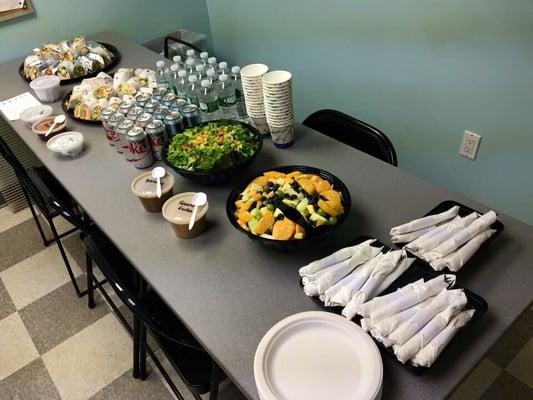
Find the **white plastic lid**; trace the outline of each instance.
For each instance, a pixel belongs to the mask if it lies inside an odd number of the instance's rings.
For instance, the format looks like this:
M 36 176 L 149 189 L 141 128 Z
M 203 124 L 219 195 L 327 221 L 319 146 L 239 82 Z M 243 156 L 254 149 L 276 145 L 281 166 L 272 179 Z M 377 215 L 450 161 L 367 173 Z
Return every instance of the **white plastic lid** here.
M 222 69 L 227 69 L 228 67 L 228 66 L 227 62 L 224 61 L 219 63 L 219 68 Z
M 187 71 L 183 70 L 179 70 L 178 72 L 178 76 L 181 77 L 186 77 L 187 75 Z
M 215 76 L 216 73 L 214 69 L 211 68 L 206 71 L 207 76 L 211 77 Z
M 189 82 L 194 83 L 195 81 L 196 83 L 198 79 L 196 75 L 190 75 L 188 78 Z
M 162 60 L 158 60 L 156 63 L 156 67 L 159 68 L 160 68 L 164 67 L 165 63 L 166 62 Z
M 201 86 L 205 88 L 205 87 L 209 87 L 211 84 L 209 80 L 206 79 L 201 81 Z
M 193 56 L 195 52 L 193 49 L 189 49 L 186 51 L 186 55 L 189 56 Z
M 228 75 L 226 74 L 221 74 L 219 77 L 219 81 L 224 82 L 228 80 Z
M 200 58 L 203 59 L 207 59 L 208 57 L 208 52 L 201 52 L 200 54 Z
M 204 70 L 204 65 L 200 64 L 199 64 L 195 66 L 196 70 L 197 71 L 199 72 Z
M 180 55 L 176 55 L 173 57 L 173 61 L 176 63 L 178 63 L 182 61 L 182 59 Z
M 60 78 L 56 75 L 46 75 L 39 77 L 34 80 L 30 83 L 30 87 L 35 90 L 37 89 L 40 90 L 49 89 L 60 85 Z
M 217 60 L 216 57 L 211 57 L 209 58 L 208 59 L 208 63 L 211 64 L 216 64 Z
M 239 73 L 240 71 L 240 67 L 238 66 L 234 66 L 231 68 L 231 72 L 234 73 Z
M 193 66 L 195 63 L 194 59 L 187 59 L 186 61 L 186 65 L 189 66 Z
M 170 66 L 170 70 L 174 72 L 178 71 L 179 69 L 179 65 L 177 64 L 173 64 Z

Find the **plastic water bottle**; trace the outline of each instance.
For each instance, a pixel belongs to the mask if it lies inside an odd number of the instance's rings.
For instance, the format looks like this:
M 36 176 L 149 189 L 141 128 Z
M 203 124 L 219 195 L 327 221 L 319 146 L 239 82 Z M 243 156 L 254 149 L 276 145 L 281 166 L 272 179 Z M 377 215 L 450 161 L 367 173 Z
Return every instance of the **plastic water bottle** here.
M 188 101 L 192 104 L 199 105 L 198 100 L 197 94 L 198 90 L 198 79 L 196 75 L 190 75 L 188 78 L 189 84 L 188 82 L 187 91 L 187 97 Z
M 218 77 L 214 69 L 211 68 L 206 71 L 206 79 L 208 79 L 209 80 L 211 84 L 215 84 L 218 80 Z
M 206 79 L 201 81 L 201 88 L 198 94 L 199 106 L 201 113 L 202 117 L 202 121 L 209 121 L 219 119 L 219 103 L 218 99 L 217 92 L 213 87 L 209 81 Z
M 175 55 L 174 57 L 173 55 L 172 61 L 180 66 L 180 68 L 184 65 L 183 62 L 182 57 L 179 55 Z
M 188 83 L 187 74 L 186 70 L 183 69 L 178 71 L 178 78 L 175 85 L 176 91 L 176 93 L 179 97 L 184 98 L 188 100 L 187 91 L 188 93 Z
M 178 72 L 180 67 L 179 64 L 175 63 L 170 66 L 170 69 L 168 81 L 170 87 L 171 87 L 175 94 L 177 94 L 177 90 L 176 85 L 178 81 Z
M 186 51 L 186 57 L 187 55 L 186 61 L 187 63 L 187 60 L 192 59 L 194 62 L 195 65 L 197 63 L 197 59 L 195 51 L 192 49 L 190 49 Z
M 231 73 L 230 77 L 235 86 L 236 102 L 236 111 L 239 119 L 247 119 L 247 114 L 245 100 L 242 86 L 242 82 L 240 74 L 240 66 L 232 66 Z
M 196 71 L 195 68 L 195 60 L 191 59 L 193 58 L 188 58 L 186 61 L 186 65 L 185 69 L 186 69 L 188 75 L 194 75 Z
M 219 81 L 217 84 L 218 97 L 218 101 L 221 112 L 222 117 L 228 119 L 237 119 L 236 104 L 236 98 L 235 87 L 233 83 L 229 78 L 228 74 L 220 74 L 219 77 Z
M 219 63 L 219 67 L 218 71 L 219 75 L 225 74 L 228 75 L 230 71 L 228 67 L 228 66 L 227 62 L 224 61 Z
M 208 66 L 208 56 L 209 58 L 208 52 L 201 52 L 200 55 L 200 59 L 198 63 L 203 65 L 206 70 Z
M 203 64 L 197 64 L 195 67 L 197 76 L 199 81 L 201 82 L 202 80 L 206 79 L 207 75 L 206 74 L 205 69 Z
M 209 68 L 212 68 L 217 74 L 218 76 L 218 66 L 216 57 L 209 57 L 208 60 Z
M 156 62 L 156 82 L 157 86 L 162 88 L 167 89 L 169 88 L 169 84 L 167 80 L 167 75 L 165 69 L 165 61 L 161 60 L 160 60 Z

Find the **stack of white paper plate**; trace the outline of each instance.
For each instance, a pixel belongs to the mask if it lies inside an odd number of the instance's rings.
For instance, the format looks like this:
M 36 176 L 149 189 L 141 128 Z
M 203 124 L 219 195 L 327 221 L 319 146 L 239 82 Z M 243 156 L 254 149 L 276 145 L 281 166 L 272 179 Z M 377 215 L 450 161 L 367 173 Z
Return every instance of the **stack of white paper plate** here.
M 374 342 L 360 327 L 340 316 L 325 312 L 305 312 L 288 317 L 281 321 L 268 331 L 261 341 L 256 352 L 254 363 L 254 371 L 258 392 L 262 400 L 323 400 L 327 399 L 344 400 L 381 400 L 383 376 L 383 368 L 380 354 Z

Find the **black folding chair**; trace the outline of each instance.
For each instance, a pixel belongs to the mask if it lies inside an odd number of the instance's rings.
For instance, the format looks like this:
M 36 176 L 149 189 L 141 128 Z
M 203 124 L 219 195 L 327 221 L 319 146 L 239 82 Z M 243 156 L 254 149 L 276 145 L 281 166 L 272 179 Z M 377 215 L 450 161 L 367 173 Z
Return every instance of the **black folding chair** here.
M 46 246 L 55 241 L 57 245 L 78 298 L 84 296 L 87 291 L 81 291 L 73 273 L 71 266 L 60 239 L 78 230 L 88 230 L 91 224 L 88 218 L 79 208 L 71 197 L 56 179 L 44 167 L 31 167 L 27 170 L 23 167 L 2 137 L 0 137 L 0 153 L 12 168 L 20 185 L 44 244 Z M 60 215 L 75 227 L 59 235 L 53 220 Z M 53 238 L 47 239 L 35 209 L 35 204 L 50 227 Z
M 326 109 L 314 112 L 303 121 L 303 124 L 337 140 L 395 166 L 398 166 L 396 152 L 392 143 L 384 133 L 368 124 L 336 110 Z
M 146 332 L 149 331 L 173 367 L 196 399 L 200 399 L 200 395 L 209 392 L 211 400 L 217 400 L 219 383 L 224 375 L 216 364 L 175 315 L 153 290 L 149 289 L 140 276 L 117 248 L 100 232 L 93 231 L 84 238 L 88 257 L 87 270 L 89 308 L 94 307 L 93 287 L 91 280 L 105 299 L 109 302 L 113 310 L 126 329 L 133 337 L 133 378 L 146 379 L 146 356 L 147 352 L 178 399 L 183 399 L 181 394 L 146 341 Z M 93 269 L 90 259 L 94 260 L 104 276 L 121 300 L 133 313 L 133 326 L 132 328 L 120 310 L 98 282 L 94 280 Z

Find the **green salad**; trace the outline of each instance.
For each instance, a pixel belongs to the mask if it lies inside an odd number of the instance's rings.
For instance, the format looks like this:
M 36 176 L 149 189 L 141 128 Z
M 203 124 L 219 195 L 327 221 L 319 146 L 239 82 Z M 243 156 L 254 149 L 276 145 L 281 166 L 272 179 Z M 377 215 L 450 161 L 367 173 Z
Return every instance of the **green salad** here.
M 212 122 L 205 125 L 190 128 L 173 137 L 168 149 L 167 158 L 168 162 L 179 169 L 204 172 L 227 169 L 239 164 L 253 156 L 260 146 L 258 135 L 239 124 L 230 124 L 226 122 Z

